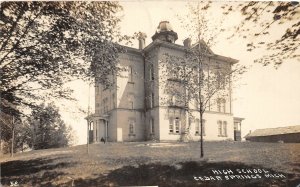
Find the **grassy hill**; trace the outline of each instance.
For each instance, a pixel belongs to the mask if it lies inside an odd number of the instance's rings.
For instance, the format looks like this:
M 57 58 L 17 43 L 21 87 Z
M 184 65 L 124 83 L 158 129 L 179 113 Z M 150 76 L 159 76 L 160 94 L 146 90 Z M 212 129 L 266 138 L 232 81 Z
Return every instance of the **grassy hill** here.
M 24 153 L 18 153 L 11 159 L 7 154 L 0 158 L 1 166 L 1 185 L 8 186 L 15 184 L 22 186 L 104 186 L 137 185 L 182 186 L 269 186 L 273 185 L 278 186 L 295 186 L 300 184 L 300 144 L 257 143 L 245 142 L 205 142 L 205 159 L 199 159 L 199 142 L 187 143 L 165 143 L 141 142 L 139 143 L 117 143 L 95 144 L 90 145 L 88 155 L 86 145 L 75 146 L 67 148 L 55 149 L 37 150 Z

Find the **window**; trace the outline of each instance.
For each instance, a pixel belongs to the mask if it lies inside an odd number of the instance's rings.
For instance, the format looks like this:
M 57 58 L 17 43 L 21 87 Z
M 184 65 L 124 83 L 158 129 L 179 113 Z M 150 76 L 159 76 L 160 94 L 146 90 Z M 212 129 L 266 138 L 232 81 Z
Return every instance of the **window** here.
M 226 110 L 226 101 L 227 100 L 223 99 L 222 106 L 222 112 L 224 112 L 225 114 Z
M 196 119 L 195 129 L 195 133 L 196 135 L 200 135 L 200 126 L 201 128 L 200 120 L 198 119 Z M 202 135 L 205 136 L 205 124 L 206 120 L 203 119 L 202 122 L 202 133 L 203 131 Z
M 112 104 L 113 108 L 116 108 L 115 98 L 115 94 L 112 94 Z
M 226 113 L 226 100 L 224 99 L 219 98 L 218 100 L 217 98 L 217 104 L 218 112 L 221 112 Z
M 133 69 L 130 65 L 129 67 L 129 71 L 128 74 L 129 74 L 128 78 L 128 82 L 133 82 Z
M 217 88 L 221 89 L 225 89 L 226 81 L 225 77 L 226 79 L 226 77 L 224 73 L 217 72 L 216 76 L 217 82 Z
M 206 120 L 203 119 L 202 122 L 202 133 L 204 137 L 206 133 L 205 129 L 207 128 L 205 128 L 206 124 L 205 126 L 206 122 Z
M 150 96 L 150 108 L 153 108 L 154 106 L 154 93 L 152 92 Z
M 221 100 L 219 99 L 218 98 L 217 103 L 218 112 L 221 112 Z
M 129 120 L 129 134 L 134 134 L 134 130 L 135 122 L 134 120 Z
M 218 136 L 222 136 L 222 121 L 218 121 Z
M 196 119 L 195 128 L 195 134 L 199 134 L 200 128 L 200 120 L 198 119 Z
M 134 109 L 134 95 L 131 93 L 132 94 L 128 94 L 128 108 L 130 109 Z
M 108 98 L 104 98 L 102 102 L 103 104 L 103 113 L 104 113 L 108 112 L 109 108 L 108 107 L 109 102 L 108 104 Z
M 152 62 L 150 65 L 150 80 L 154 80 L 154 70 Z
M 226 100 L 224 99 L 222 99 L 222 112 L 224 112 L 225 114 L 226 110 Z
M 180 122 L 178 118 L 176 118 L 175 121 L 175 133 L 179 133 L 180 131 Z
M 199 73 L 198 68 L 199 67 L 195 66 L 192 68 L 193 80 L 194 78 L 194 83 L 198 84 L 199 80 L 198 73 Z
M 129 103 L 129 107 L 130 109 L 134 109 L 134 104 L 132 100 L 130 100 Z
M 223 121 L 223 136 L 227 136 L 227 122 L 225 121 Z
M 152 118 L 150 118 L 150 133 L 153 134 L 154 134 L 154 119 Z
M 189 125 L 187 130 L 189 130 L 193 122 L 193 118 L 191 116 L 188 121 L 188 125 Z
M 198 99 L 194 99 L 194 103 L 195 109 L 199 109 L 199 104 L 197 100 Z
M 170 118 L 169 121 L 169 133 L 174 133 L 174 122 L 173 118 Z
M 221 122 L 223 121 L 218 121 L 218 136 L 226 137 L 227 135 L 227 122 L 225 121 Z
M 174 95 L 170 95 L 169 102 L 170 105 L 172 106 L 176 105 L 176 96 Z

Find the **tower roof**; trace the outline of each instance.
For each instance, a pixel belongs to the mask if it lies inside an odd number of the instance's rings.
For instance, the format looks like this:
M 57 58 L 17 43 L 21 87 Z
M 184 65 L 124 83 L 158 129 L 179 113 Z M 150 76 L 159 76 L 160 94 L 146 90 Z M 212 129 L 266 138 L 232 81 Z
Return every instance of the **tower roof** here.
M 173 31 L 173 29 L 170 23 L 168 22 L 170 21 L 161 21 L 158 26 L 157 29 L 156 33 L 157 32 L 158 33 L 168 31 Z
M 174 32 L 172 27 L 169 21 L 161 21 L 159 24 L 155 33 L 152 37 L 152 39 L 153 41 L 157 39 L 168 42 L 173 43 L 178 39 L 178 36 L 176 32 Z

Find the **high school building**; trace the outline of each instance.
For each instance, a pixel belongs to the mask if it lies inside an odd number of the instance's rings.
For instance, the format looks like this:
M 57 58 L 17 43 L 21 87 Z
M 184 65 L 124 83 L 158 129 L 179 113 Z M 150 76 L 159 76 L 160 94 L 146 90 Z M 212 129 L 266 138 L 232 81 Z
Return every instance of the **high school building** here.
M 95 113 L 87 117 L 89 128 L 90 142 L 99 142 L 102 138 L 108 141 L 144 141 L 148 140 L 169 141 L 179 141 L 183 140 L 198 141 L 200 138 L 200 128 L 199 113 L 196 108 L 192 111 L 194 119 L 187 119 L 187 112 L 173 94 L 165 91 L 168 86 L 167 82 L 174 80 L 168 78 L 164 73 L 169 69 L 159 65 L 165 59 L 164 54 L 169 54 L 183 56 L 187 48 L 192 46 L 189 39 L 185 40 L 183 45 L 174 44 L 178 37 L 168 21 L 161 21 L 155 33 L 152 37 L 152 42 L 146 46 L 145 41 L 146 35 L 141 33 L 139 36 L 139 49 L 126 47 L 126 53 L 119 54 L 119 65 L 127 70 L 116 76 L 112 76 L 113 86 L 108 88 L 102 85 L 95 85 Z M 215 102 L 209 102 L 209 106 L 204 114 L 204 122 L 203 134 L 204 140 L 241 140 L 240 130 L 242 118 L 235 118 L 232 113 L 232 104 L 231 85 L 226 86 L 227 96 L 223 98 L 212 98 Z M 206 58 L 210 64 L 219 64 L 223 67 L 229 68 L 238 61 L 234 59 L 215 54 L 211 50 L 207 50 L 210 54 Z M 162 98 L 170 98 L 167 102 Z M 203 41 L 200 45 L 206 45 Z

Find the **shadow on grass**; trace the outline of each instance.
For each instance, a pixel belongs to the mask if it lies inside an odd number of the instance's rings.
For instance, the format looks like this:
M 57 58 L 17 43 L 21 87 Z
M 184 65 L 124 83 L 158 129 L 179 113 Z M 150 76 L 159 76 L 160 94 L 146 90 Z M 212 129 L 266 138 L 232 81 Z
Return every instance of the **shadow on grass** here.
M 57 170 L 62 168 L 66 168 L 74 165 L 75 163 L 62 162 L 66 157 L 59 157 L 54 159 L 50 158 L 40 158 L 28 160 L 19 160 L 6 162 L 1 164 L 1 184 L 5 186 L 9 186 L 13 181 L 13 183 L 17 182 L 21 186 L 56 186 L 52 184 L 58 177 L 62 176 L 66 173 Z
M 237 169 L 263 169 L 257 166 L 248 166 L 241 163 L 227 162 L 210 163 L 206 162 L 185 162 L 174 165 L 162 165 L 158 163 L 145 165 L 140 165 L 136 167 L 132 166 L 125 166 L 119 169 L 113 171 L 107 175 L 99 175 L 94 178 L 88 179 L 78 179 L 74 181 L 75 186 L 148 186 L 172 187 L 176 186 L 180 187 L 209 186 L 233 186 L 242 187 L 255 186 L 259 187 L 270 186 L 297 186 L 300 182 L 300 177 L 292 174 L 282 174 L 287 178 L 266 178 L 261 174 L 262 178 L 240 179 L 232 179 L 226 180 L 224 174 L 220 175 L 223 180 L 216 180 L 215 175 L 213 174 L 212 170 L 217 170 L 230 169 L 236 174 Z M 195 180 L 195 177 L 199 177 L 201 176 L 213 176 L 215 180 Z M 269 169 L 266 169 L 269 174 L 274 174 L 279 173 Z

